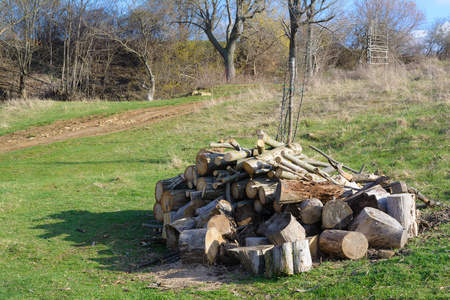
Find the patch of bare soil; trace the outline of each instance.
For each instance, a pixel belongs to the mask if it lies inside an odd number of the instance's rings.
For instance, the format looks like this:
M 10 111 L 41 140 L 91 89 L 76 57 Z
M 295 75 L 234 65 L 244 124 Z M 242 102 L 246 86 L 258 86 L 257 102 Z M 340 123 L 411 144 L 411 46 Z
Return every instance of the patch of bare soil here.
M 450 222 L 450 208 L 444 208 L 446 209 L 436 210 L 429 214 L 425 214 L 421 215 L 420 220 L 420 232 L 422 233 L 425 231 L 433 229 L 437 229 L 439 226 Z
M 98 136 L 110 133 L 122 131 L 132 128 L 143 127 L 147 125 L 174 117 L 187 114 L 200 109 L 203 107 L 203 103 L 189 103 L 181 105 L 173 106 L 156 107 L 130 111 L 106 117 L 102 116 L 91 116 L 78 119 L 64 120 L 58 121 L 51 124 L 11 133 L 0 137 L 0 153 L 18 150 L 39 145 L 46 145 L 54 142 L 63 141 L 68 139 L 94 136 Z

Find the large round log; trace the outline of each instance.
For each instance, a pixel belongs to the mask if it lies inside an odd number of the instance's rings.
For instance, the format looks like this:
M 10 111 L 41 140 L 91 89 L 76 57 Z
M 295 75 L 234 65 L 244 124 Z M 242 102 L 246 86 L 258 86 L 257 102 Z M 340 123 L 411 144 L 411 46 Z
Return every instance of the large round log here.
M 367 239 L 363 233 L 352 231 L 334 230 L 326 230 L 320 235 L 319 240 L 319 247 L 322 252 L 328 255 L 337 255 L 342 258 L 357 260 L 365 256 L 367 252 L 368 248 L 368 243 Z
M 225 155 L 222 153 L 212 153 L 208 152 L 201 154 L 197 155 L 196 160 L 196 165 L 197 171 L 200 176 L 205 176 L 212 175 L 215 170 L 224 169 L 226 169 L 226 165 L 217 166 L 214 162 L 215 157 L 222 157 Z
M 265 261 L 264 257 L 266 252 L 273 248 L 273 245 L 261 245 L 257 246 L 241 247 L 230 249 L 227 251 L 232 254 L 239 259 L 244 269 L 251 274 L 254 275 L 262 274 L 265 269 Z
M 306 235 L 304 229 L 298 221 L 289 213 L 282 213 L 268 220 L 266 236 L 270 240 L 272 244 L 277 245 L 289 242 L 293 242 L 299 240 L 304 240 Z
M 195 165 L 191 165 L 187 167 L 186 168 L 184 174 L 185 180 L 188 181 L 196 182 L 196 181 L 198 177 L 198 173 Z
M 226 238 L 230 240 L 234 240 L 235 238 L 236 229 L 234 224 L 233 223 L 226 215 L 222 214 L 218 214 L 210 218 L 207 222 L 205 226 L 207 228 L 211 228 L 213 227 L 217 229 L 224 239 L 225 238 Z
M 331 229 L 343 229 L 349 225 L 353 218 L 353 212 L 349 205 L 345 202 L 340 200 L 331 200 L 324 205 L 322 209 L 322 223 L 324 228 Z
M 369 207 L 365 207 L 361 212 L 352 222 L 349 226 L 349 230 L 361 232 L 366 236 L 370 247 L 381 247 L 402 248 L 405 244 L 407 240 L 407 231 L 400 224 L 397 220 L 385 213 L 377 209 Z
M 189 191 L 187 190 L 171 190 L 169 191 L 165 191 L 161 199 L 161 206 L 164 212 L 174 211 L 179 209 L 185 205 L 190 201 L 190 199 L 186 197 L 186 191 Z
M 260 200 L 262 204 L 269 204 L 276 200 L 276 188 L 278 184 L 278 181 L 272 181 L 267 184 L 258 186 L 258 195 Z
M 158 181 L 155 186 L 155 198 L 156 202 L 160 202 L 162 198 L 164 191 L 182 189 L 187 189 L 188 187 L 188 183 L 183 179 L 181 175 L 180 175 L 175 176 L 175 177 Z
M 322 210 L 323 206 L 322 202 L 318 199 L 314 198 L 310 199 L 307 199 L 301 202 L 300 205 L 301 212 L 300 213 L 300 217 L 302 222 L 306 224 L 313 224 L 318 222 L 321 221 L 322 217 Z
M 418 226 L 416 218 L 416 207 L 415 194 L 402 193 L 404 194 L 394 194 L 387 197 L 387 213 L 395 219 L 407 230 L 408 234 L 408 238 L 412 238 L 418 235 Z
M 186 264 L 195 263 L 212 264 L 215 260 L 217 256 L 220 244 L 224 241 L 221 235 L 216 228 L 204 228 L 200 229 L 195 229 L 185 230 L 180 234 L 178 246 L 180 251 L 182 262 Z

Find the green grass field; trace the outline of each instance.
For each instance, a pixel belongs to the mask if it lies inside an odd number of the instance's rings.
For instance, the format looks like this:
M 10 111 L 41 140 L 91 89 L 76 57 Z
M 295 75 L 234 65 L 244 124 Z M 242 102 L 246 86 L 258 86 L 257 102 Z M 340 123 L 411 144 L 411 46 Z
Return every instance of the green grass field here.
M 149 268 L 129 273 L 129 265 L 166 253 L 165 246 L 157 244 L 143 248 L 140 242 L 149 240 L 150 230 L 141 226 L 149 220 L 154 201 L 154 186 L 157 181 L 183 172 L 186 166 L 193 163 L 198 150 L 223 137 L 232 136 L 245 146 L 251 147 L 256 139 L 255 130 L 261 128 L 272 135 L 276 132 L 280 93 L 272 88 L 252 87 L 235 94 L 228 102 L 211 102 L 207 108 L 192 114 L 149 126 L 93 138 L 84 138 L 0 154 L 0 299 L 190 299 L 194 298 L 229 299 L 246 297 L 252 299 L 342 298 L 450 299 L 450 225 L 446 224 L 410 241 L 400 255 L 388 260 L 372 260 L 325 262 L 310 272 L 290 277 L 237 279 L 217 290 L 207 291 L 197 288 L 168 291 L 146 288 L 153 283 Z M 450 141 L 450 71 L 428 75 L 426 68 L 410 70 L 386 72 L 346 79 L 326 78 L 307 92 L 299 134 L 306 155 L 319 158 L 307 145 L 319 147 L 336 159 L 358 169 L 365 163 L 369 172 L 379 169 L 396 180 L 405 180 L 431 198 L 450 204 Z M 109 113 L 172 102 L 137 103 L 75 102 L 31 105 L 14 111 L 14 117 L 4 121 L 0 134 L 48 123 L 60 118 L 71 118 L 83 115 Z M 11 114 L 4 105 L 0 110 L 2 117 Z M 55 110 L 71 112 L 65 115 L 55 114 Z

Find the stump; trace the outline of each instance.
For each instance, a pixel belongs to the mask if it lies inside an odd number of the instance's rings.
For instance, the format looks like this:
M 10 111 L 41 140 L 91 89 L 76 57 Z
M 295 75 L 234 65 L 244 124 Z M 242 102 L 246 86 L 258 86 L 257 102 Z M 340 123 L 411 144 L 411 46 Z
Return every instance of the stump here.
M 184 230 L 180 235 L 178 245 L 180 251 L 182 262 L 186 264 L 195 263 L 212 264 L 216 259 L 219 249 L 220 244 L 224 241 L 220 233 L 214 228 L 206 228 L 202 229 L 196 229 Z
M 305 239 L 305 230 L 297 220 L 289 213 L 284 213 L 273 216 L 275 217 L 268 220 L 266 226 L 267 226 L 266 237 L 270 240 L 272 244 L 277 245 L 283 244 L 288 242 L 292 242 Z
M 349 230 L 363 233 L 367 239 L 370 247 L 381 247 L 402 248 L 405 244 L 407 240 L 407 232 L 397 220 L 385 213 L 374 208 L 366 207 L 361 212 L 352 222 L 349 226 Z
M 265 274 L 266 277 L 271 278 L 274 276 L 294 275 L 293 248 L 293 242 L 288 242 L 275 246 L 266 252 L 264 256 L 266 269 Z
M 335 254 L 342 258 L 356 260 L 361 258 L 365 256 L 367 252 L 368 248 L 368 241 L 365 235 L 359 232 L 352 231 L 336 230 L 326 230 L 319 236 L 319 247 L 322 252 L 326 254 L 331 255 Z
M 394 194 L 387 197 L 387 213 L 395 219 L 407 230 L 408 234 L 408 238 L 412 238 L 418 235 L 418 226 L 416 218 L 416 207 L 415 194 L 402 193 L 404 194 Z

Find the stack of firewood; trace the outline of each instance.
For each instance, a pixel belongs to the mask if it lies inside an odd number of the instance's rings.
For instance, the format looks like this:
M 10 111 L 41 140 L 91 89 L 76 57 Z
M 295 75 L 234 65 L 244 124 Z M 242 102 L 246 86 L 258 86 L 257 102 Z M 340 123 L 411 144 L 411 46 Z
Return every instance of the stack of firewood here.
M 196 158 L 196 164 L 186 168 L 184 174 L 159 181 L 155 188 L 156 203 L 153 209 L 155 219 L 163 223 L 163 236 L 171 250 L 180 252 L 183 263 L 241 263 L 248 272 L 267 276 L 293 274 L 310 270 L 313 259 L 325 256 L 336 256 L 347 259 L 358 259 L 367 255 L 368 248 L 402 248 L 408 239 L 418 235 L 418 228 L 415 201 L 417 197 L 429 205 L 433 203 L 413 188 L 409 187 L 403 182 L 395 182 L 384 176 L 356 171 L 334 160 L 316 148 L 312 147 L 327 158 L 328 162 L 313 160 L 302 154 L 302 147 L 296 143 L 288 145 L 275 141 L 259 129 L 255 149 L 242 148 L 235 139 L 210 144 L 208 149 L 201 149 Z

